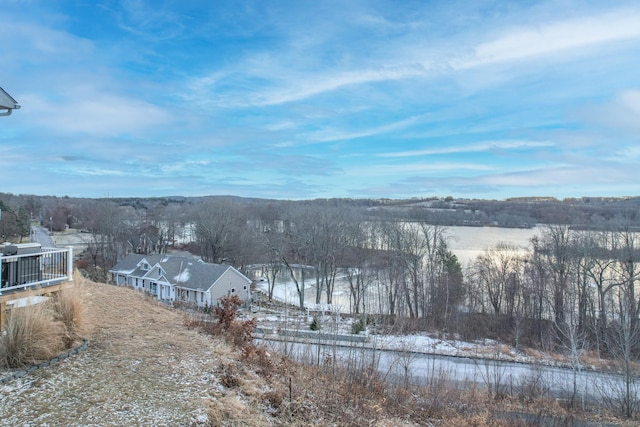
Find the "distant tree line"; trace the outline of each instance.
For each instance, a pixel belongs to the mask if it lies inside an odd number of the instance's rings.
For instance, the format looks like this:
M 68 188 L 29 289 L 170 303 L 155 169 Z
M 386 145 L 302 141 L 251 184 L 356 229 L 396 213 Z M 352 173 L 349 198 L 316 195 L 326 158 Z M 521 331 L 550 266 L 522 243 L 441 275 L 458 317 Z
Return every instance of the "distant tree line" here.
M 401 219 L 425 221 L 434 224 L 453 226 L 491 226 L 529 228 L 537 224 L 568 225 L 574 228 L 601 230 L 615 228 L 621 223 L 640 229 L 640 197 L 618 198 L 585 198 L 580 199 L 528 198 L 509 199 L 504 201 L 490 200 L 455 200 L 451 198 L 408 200 L 381 203 L 368 211 L 371 216 L 388 215 Z
M 0 201 L 0 243 L 7 242 L 22 242 L 22 240 L 30 235 L 30 218 L 28 213 L 23 206 L 20 206 L 15 209 Z

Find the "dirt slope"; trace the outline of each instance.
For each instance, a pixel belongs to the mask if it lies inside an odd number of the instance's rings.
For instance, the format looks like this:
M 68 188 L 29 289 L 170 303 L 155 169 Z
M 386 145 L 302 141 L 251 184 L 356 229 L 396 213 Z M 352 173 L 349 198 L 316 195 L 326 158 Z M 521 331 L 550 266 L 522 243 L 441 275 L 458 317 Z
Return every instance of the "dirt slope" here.
M 43 425 L 59 426 L 78 425 L 120 426 L 145 425 L 161 426 L 194 425 L 207 425 L 206 402 L 219 387 L 215 372 L 222 363 L 226 363 L 233 357 L 227 345 L 183 326 L 183 314 L 169 309 L 130 289 L 88 282 L 84 285 L 88 293 L 88 310 L 93 326 L 90 345 L 84 353 L 74 356 L 51 367 L 34 372 L 0 387 L 0 425 L 14 426 Z

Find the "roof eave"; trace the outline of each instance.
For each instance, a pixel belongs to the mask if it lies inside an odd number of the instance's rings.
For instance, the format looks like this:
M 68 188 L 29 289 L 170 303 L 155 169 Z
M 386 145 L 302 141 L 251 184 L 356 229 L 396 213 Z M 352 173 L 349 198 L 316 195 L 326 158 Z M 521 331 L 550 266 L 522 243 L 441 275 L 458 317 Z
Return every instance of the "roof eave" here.
M 6 115 L 9 115 L 13 109 L 20 109 L 21 107 L 14 98 L 5 91 L 0 86 L 0 109 L 7 110 Z

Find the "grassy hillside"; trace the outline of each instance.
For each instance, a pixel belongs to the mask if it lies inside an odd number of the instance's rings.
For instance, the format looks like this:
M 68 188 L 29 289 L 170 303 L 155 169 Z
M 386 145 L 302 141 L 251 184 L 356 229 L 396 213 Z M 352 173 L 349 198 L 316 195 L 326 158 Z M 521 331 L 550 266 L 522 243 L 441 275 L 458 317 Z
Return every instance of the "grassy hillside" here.
M 184 315 L 166 308 L 133 290 L 89 282 L 84 285 L 88 293 L 88 315 L 93 326 L 90 338 L 91 342 L 86 352 L 51 367 L 34 372 L 19 380 L 3 385 L 1 389 L 0 419 L 4 425 L 208 425 L 207 409 L 209 400 L 216 398 L 218 366 L 233 362 L 237 356 L 228 345 L 184 326 Z M 241 410 L 249 416 L 265 417 L 247 406 Z

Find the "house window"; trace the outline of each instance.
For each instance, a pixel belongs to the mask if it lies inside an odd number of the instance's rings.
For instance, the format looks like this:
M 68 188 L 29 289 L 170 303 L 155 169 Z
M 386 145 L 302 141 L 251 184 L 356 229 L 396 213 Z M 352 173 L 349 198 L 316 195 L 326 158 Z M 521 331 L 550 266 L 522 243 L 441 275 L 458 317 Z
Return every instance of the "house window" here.
M 243 285 L 243 290 L 246 290 L 247 288 L 246 284 L 244 287 Z
M 235 288 L 232 288 L 231 291 L 231 293 L 235 293 Z

